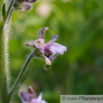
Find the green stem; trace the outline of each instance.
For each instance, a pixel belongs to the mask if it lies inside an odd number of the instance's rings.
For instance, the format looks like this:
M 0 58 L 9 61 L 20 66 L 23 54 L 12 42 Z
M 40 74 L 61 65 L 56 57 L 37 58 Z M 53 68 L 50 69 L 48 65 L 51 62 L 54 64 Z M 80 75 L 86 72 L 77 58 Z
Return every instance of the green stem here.
M 6 66 L 7 62 L 6 64 L 6 58 L 7 54 L 6 49 L 7 48 L 6 45 L 6 37 L 4 27 L 2 23 L 3 23 L 2 12 L 1 14 L 2 10 L 2 6 L 4 2 L 4 0 L 1 0 L 0 3 L 0 103 L 9 103 L 8 92 L 7 76 L 7 64 Z
M 8 63 L 8 53 L 7 55 L 8 47 L 7 49 L 8 43 L 8 35 L 10 26 L 10 22 L 9 23 L 5 23 L 5 26 L 3 23 L 2 12 L 1 14 L 2 10 L 2 7 L 4 3 L 4 0 L 0 0 L 0 103 L 9 103 L 10 100 L 8 96 L 9 88 L 9 79 L 8 81 L 9 75 L 9 71 L 7 67 Z M 8 20 L 10 21 L 10 19 Z M 9 17 L 9 14 L 8 15 Z
M 34 51 L 28 58 L 20 72 L 11 90 L 9 94 L 10 99 L 12 95 L 16 88 L 20 82 L 20 80 L 21 80 L 26 69 L 29 63 L 34 56 L 34 54 L 35 56 Z
M 6 38 L 4 33 L 4 29 L 3 26 L 0 25 L 0 103 L 9 103 L 8 92 L 8 86 L 7 81 L 8 83 L 7 78 L 7 64 L 6 61 L 7 63 L 6 58 L 7 54 L 6 47 Z

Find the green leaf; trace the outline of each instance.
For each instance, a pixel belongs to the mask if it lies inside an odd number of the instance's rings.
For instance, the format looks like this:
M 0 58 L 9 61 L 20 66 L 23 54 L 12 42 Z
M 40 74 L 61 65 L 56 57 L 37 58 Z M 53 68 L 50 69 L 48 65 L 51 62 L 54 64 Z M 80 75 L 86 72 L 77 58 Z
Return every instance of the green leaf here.
M 31 70 L 28 70 L 27 73 L 26 72 L 22 79 L 17 85 L 14 90 L 11 97 L 12 98 L 16 95 L 20 88 L 22 84 Z
M 20 83 L 22 84 L 23 83 L 30 72 L 32 70 L 28 70 L 27 73 L 26 72 L 22 79 Z
M 12 96 L 10 98 L 12 99 L 17 93 L 20 88 L 21 84 L 20 82 L 16 87 L 14 91 L 13 92 Z
M 5 2 L 2 7 L 2 14 L 4 22 L 5 22 L 6 16 L 6 9 Z

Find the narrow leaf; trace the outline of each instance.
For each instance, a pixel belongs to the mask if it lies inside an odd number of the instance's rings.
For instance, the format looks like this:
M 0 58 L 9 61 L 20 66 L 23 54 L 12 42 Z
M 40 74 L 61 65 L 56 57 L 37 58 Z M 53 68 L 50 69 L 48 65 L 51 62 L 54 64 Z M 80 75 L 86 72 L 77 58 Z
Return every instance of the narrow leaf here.
M 20 83 L 22 84 L 25 80 L 29 73 L 30 73 L 31 69 L 27 71 L 27 74 L 26 72 Z
M 17 85 L 14 90 L 11 96 L 12 99 L 17 93 L 20 88 L 20 87 L 24 81 L 31 70 L 29 70 L 28 72 L 27 70 L 27 74 L 26 72 L 24 76 L 22 79 Z
M 5 22 L 6 16 L 6 9 L 5 2 L 2 7 L 2 14 L 4 22 Z

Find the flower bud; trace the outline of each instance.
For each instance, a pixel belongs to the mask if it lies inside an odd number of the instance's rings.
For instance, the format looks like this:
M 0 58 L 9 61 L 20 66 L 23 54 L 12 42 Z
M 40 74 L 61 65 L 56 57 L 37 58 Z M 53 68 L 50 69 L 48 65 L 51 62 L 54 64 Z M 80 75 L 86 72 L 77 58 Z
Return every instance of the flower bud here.
M 25 92 L 22 91 L 21 94 L 21 100 L 23 101 L 27 101 L 28 103 L 29 99 L 29 95 Z
M 36 94 L 32 88 L 33 87 L 29 87 L 28 89 L 28 93 L 27 93 L 23 91 L 21 93 L 21 97 L 20 95 L 22 103 L 48 103 L 43 99 L 42 98 L 42 93 L 39 93 L 41 94 L 37 97 L 36 98 Z
M 32 5 L 30 3 L 36 2 L 38 0 L 16 0 L 15 4 L 13 6 L 15 10 L 19 10 L 24 11 L 30 10 L 32 7 Z
M 36 98 L 36 94 L 32 88 L 31 85 L 28 89 L 29 98 L 32 99 L 32 98 Z
M 26 11 L 31 9 L 32 8 L 31 4 L 24 2 L 23 1 L 22 8 L 19 9 L 22 11 Z

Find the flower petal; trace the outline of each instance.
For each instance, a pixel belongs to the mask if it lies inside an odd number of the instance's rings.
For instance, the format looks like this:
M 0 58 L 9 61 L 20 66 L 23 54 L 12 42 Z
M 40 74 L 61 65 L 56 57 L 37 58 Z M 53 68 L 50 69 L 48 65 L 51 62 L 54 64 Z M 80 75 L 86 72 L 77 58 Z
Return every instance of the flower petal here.
M 42 94 L 41 92 L 37 98 L 37 100 L 39 103 L 42 99 Z
M 36 39 L 34 42 L 35 47 L 39 49 L 40 50 L 44 50 L 44 39 Z
M 51 63 L 51 61 L 45 56 L 44 56 L 46 63 L 46 69 L 50 67 Z
M 21 93 L 21 97 L 20 95 L 22 103 L 30 102 L 29 101 L 29 95 L 25 92 L 22 91 Z
M 48 27 L 47 27 L 40 29 L 39 34 L 39 38 L 44 39 L 45 31 L 48 30 Z
M 53 54 L 49 56 L 50 61 L 51 60 L 54 60 L 57 56 L 59 54 L 55 54 L 51 53 Z
M 37 99 L 35 98 L 33 99 L 32 99 L 30 103 L 38 103 Z
M 41 103 L 48 103 L 46 101 L 42 99 L 40 102 Z
M 44 45 L 47 49 L 48 48 L 51 46 L 52 46 L 52 45 L 56 40 L 58 37 L 58 35 L 55 35 L 49 42 Z
M 35 47 L 34 42 L 27 42 L 25 45 L 27 46 L 34 47 Z
M 56 54 L 60 53 L 61 55 L 65 54 L 63 53 L 67 51 L 67 50 L 66 46 L 64 46 L 60 44 L 56 43 L 53 43 L 52 47 L 51 45 L 49 49 L 51 50 L 50 51 L 54 54 Z

